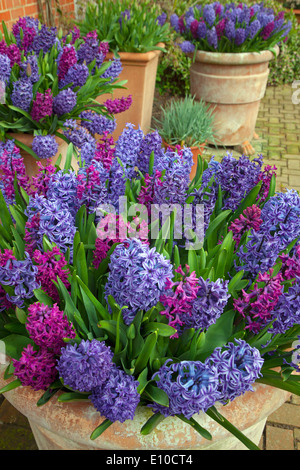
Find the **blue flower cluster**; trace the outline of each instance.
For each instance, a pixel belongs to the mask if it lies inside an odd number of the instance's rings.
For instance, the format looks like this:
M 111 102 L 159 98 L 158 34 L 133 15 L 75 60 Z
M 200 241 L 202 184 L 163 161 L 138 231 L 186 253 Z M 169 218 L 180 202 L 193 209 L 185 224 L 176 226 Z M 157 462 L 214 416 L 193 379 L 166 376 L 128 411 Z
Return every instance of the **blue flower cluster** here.
M 261 375 L 263 361 L 258 350 L 252 347 L 243 340 L 236 340 L 236 344 L 230 342 L 222 348 L 218 347 L 203 363 L 199 361 L 182 361 L 174 364 L 169 358 L 153 377 L 157 382 L 157 386 L 168 394 L 169 400 L 169 406 L 167 407 L 156 404 L 150 405 L 153 410 L 167 416 L 182 414 L 188 419 L 200 411 L 205 412 L 218 401 L 225 403 L 253 389 L 252 385 Z
M 0 285 L 8 286 L 14 290 L 13 294 L 9 292 L 6 295 L 7 300 L 20 308 L 24 307 L 24 300 L 32 298 L 34 295 L 34 290 L 39 288 L 40 286 L 39 282 L 37 282 L 36 277 L 38 270 L 27 253 L 25 253 L 25 259 L 23 260 L 9 259 L 5 265 L 0 267 Z
M 300 325 L 300 279 L 298 278 L 296 283 L 289 287 L 287 292 L 283 293 L 279 298 L 278 302 L 272 313 L 272 318 L 275 319 L 269 331 L 273 334 L 282 334 L 295 325 Z
M 281 251 L 287 248 L 289 244 L 300 236 L 300 197 L 295 190 L 288 190 L 284 193 L 278 193 L 267 201 L 261 212 L 261 218 L 263 222 L 260 227 L 258 232 L 252 231 L 248 238 L 246 244 L 241 246 L 238 252 L 239 264 L 238 269 L 243 269 L 255 275 L 260 271 L 265 272 L 274 265 Z
M 229 281 L 218 279 L 215 281 L 205 280 L 200 277 L 198 281 L 199 287 L 197 293 L 197 297 L 193 302 L 192 311 L 192 315 L 184 318 L 185 327 L 198 329 L 207 330 L 210 325 L 214 324 L 223 312 L 228 300 L 230 296 L 228 292 L 228 285 Z
M 62 348 L 60 357 L 58 361 L 57 369 L 64 382 L 64 384 L 74 390 L 82 392 L 89 392 L 94 388 L 100 385 L 107 380 L 111 372 L 113 353 L 109 347 L 104 343 L 94 339 L 93 341 L 83 340 L 78 344 L 69 344 Z
M 87 393 L 90 392 L 89 397 L 95 408 L 104 416 L 112 422 L 117 421 L 123 422 L 128 419 L 133 419 L 137 405 L 139 404 L 140 398 L 137 388 L 139 384 L 134 378 L 118 368 L 112 361 L 113 353 L 109 347 L 103 342 L 94 339 L 92 340 L 82 340 L 79 345 L 75 344 L 69 344 L 65 347 L 61 349 L 61 355 L 58 361 L 57 369 L 64 384 L 74 390 Z
M 183 42 L 179 45 L 184 53 L 193 53 L 197 45 L 198 50 L 213 51 L 218 50 L 222 52 L 258 51 L 265 50 L 286 38 L 292 26 L 291 20 L 285 20 L 285 14 L 284 10 L 277 14 L 270 8 L 265 6 L 263 2 L 251 5 L 247 5 L 241 2 L 237 4 L 230 2 L 225 5 L 216 1 L 205 5 L 199 4 L 195 4 L 179 17 L 177 14 L 173 13 L 170 18 L 170 22 L 173 29 L 182 36 Z
M 105 289 L 105 297 L 112 295 L 119 306 L 128 308 L 123 309 L 123 316 L 125 324 L 129 325 L 133 320 L 138 310 L 147 310 L 156 305 L 163 290 L 167 279 L 173 277 L 172 270 L 172 266 L 169 260 L 157 252 L 155 248 L 150 249 L 148 245 L 137 239 L 133 238 L 117 245 L 110 258 L 109 270 L 109 274 Z
M 30 198 L 26 213 L 29 223 L 35 214 L 39 214 L 39 226 L 34 235 L 37 245 L 41 250 L 43 247 L 43 238 L 45 234 L 50 241 L 56 244 L 64 254 L 69 249 L 72 251 L 74 237 L 76 230 L 74 217 L 66 204 L 57 198 L 47 198 L 43 196 L 35 195 Z

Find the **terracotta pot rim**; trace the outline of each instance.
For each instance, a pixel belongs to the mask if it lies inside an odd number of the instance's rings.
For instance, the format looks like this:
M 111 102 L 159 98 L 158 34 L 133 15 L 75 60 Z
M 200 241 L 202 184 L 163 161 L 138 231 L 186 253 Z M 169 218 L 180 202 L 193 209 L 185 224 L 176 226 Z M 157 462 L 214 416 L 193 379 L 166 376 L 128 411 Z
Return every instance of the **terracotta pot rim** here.
M 142 437 L 137 431 L 152 414 L 151 410 L 147 407 L 141 406 L 137 408 L 135 421 L 127 420 L 125 424 L 117 421 L 103 435 L 100 442 L 93 444 L 89 437 L 94 428 L 105 420 L 90 402 L 78 402 L 62 403 L 57 401 L 57 397 L 53 397 L 41 407 L 36 406 L 37 400 L 42 396 L 42 391 L 36 392 L 29 387 L 21 386 L 3 394 L 16 409 L 27 417 L 30 421 L 63 437 L 78 442 L 87 442 L 93 447 L 121 449 L 124 438 L 128 437 L 134 445 L 132 449 L 143 449 L 147 442 L 151 444 L 151 436 Z M 241 419 L 240 426 L 242 431 L 257 422 L 265 418 L 278 407 L 276 403 L 282 404 L 287 398 L 290 393 L 255 382 L 252 389 L 257 393 L 247 392 L 226 406 L 217 403 L 216 407 L 221 409 L 225 417 L 231 421 L 235 415 L 235 421 Z M 172 418 L 167 418 L 166 424 L 162 423 L 162 431 L 173 432 L 172 442 L 182 438 L 182 433 Z M 212 422 L 212 430 L 215 442 L 224 437 L 224 430 Z M 3 373 L 6 368 L 6 364 L 0 365 L 0 388 L 9 383 L 13 378 L 6 381 L 3 377 Z M 195 443 L 202 442 L 206 445 L 206 441 L 197 434 L 191 441 L 189 445 L 193 447 Z M 196 420 L 203 424 L 202 419 L 205 426 L 209 420 L 205 414 L 196 415 Z M 251 403 L 248 411 L 239 415 L 236 410 L 244 410 L 245 403 Z M 168 438 L 162 444 L 161 449 L 172 448 L 167 446 Z M 112 447 L 103 447 L 103 443 L 107 441 Z M 188 426 L 186 432 L 191 432 Z M 273 403 L 273 396 L 276 401 Z M 120 447 L 114 447 L 120 444 Z
M 204 51 L 198 50 L 195 56 L 195 62 L 200 62 L 213 64 L 232 65 L 247 65 L 259 63 L 269 62 L 274 56 L 272 52 L 268 50 L 266 50 L 259 52 L 239 52 L 235 53 L 217 52 Z M 275 45 L 274 49 L 276 52 L 277 57 L 279 53 L 279 47 Z M 192 58 L 193 58 L 193 54 L 187 54 Z
M 158 50 L 152 50 L 144 53 L 134 52 L 127 52 L 119 51 L 118 53 L 120 57 L 121 61 L 142 62 L 148 62 L 155 58 L 156 56 L 160 55 L 162 51 Z M 106 56 L 106 59 L 111 59 L 115 56 L 113 52 L 108 52 Z M 163 43 L 158 43 L 157 46 L 162 48 L 166 45 Z
M 208 142 L 207 139 L 205 141 L 201 142 L 198 144 L 190 146 L 188 145 L 186 145 L 184 146 L 193 150 L 194 149 L 203 148 L 207 143 Z M 182 146 L 180 144 L 171 144 L 166 141 L 163 138 L 162 141 L 164 145 L 172 148 L 176 148 L 177 145 L 178 145 Z

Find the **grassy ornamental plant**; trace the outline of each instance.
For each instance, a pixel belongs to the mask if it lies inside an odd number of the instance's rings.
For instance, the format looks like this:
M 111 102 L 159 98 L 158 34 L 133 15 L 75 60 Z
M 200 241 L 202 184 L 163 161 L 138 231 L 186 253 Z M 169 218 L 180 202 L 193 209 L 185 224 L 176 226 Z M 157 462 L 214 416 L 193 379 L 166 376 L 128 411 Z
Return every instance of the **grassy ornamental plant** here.
M 110 107 L 102 106 L 95 107 L 95 99 L 101 94 L 110 93 L 116 88 L 120 88 L 124 83 L 114 84 L 122 69 L 122 65 L 119 59 L 104 62 L 108 49 L 108 43 L 100 42 L 95 31 L 90 32 L 81 38 L 77 26 L 64 38 L 54 27 L 49 28 L 30 16 L 19 19 L 12 27 L 12 32 L 8 32 L 4 22 L 3 27 L 4 35 L 0 37 L 0 82 L 3 95 L 0 101 L 0 135 L 3 139 L 10 133 L 23 133 L 35 135 L 33 149 L 16 140 L 15 143 L 35 157 L 48 158 L 56 154 L 58 147 L 54 136 L 58 136 L 70 143 L 72 131 L 81 124 L 81 141 L 76 141 L 80 148 L 84 142 L 93 140 L 92 134 L 102 134 L 105 130 L 112 132 L 116 125 Z
M 158 130 L 160 135 L 167 144 L 191 147 L 205 143 L 207 140 L 214 141 L 213 124 L 214 120 L 213 113 L 213 108 L 201 101 L 197 101 L 192 97 L 187 95 L 184 99 L 170 101 L 165 107 L 161 107 L 161 115 L 160 119 L 154 118 Z
M 159 8 L 149 0 L 145 0 L 132 2 L 129 0 L 123 0 L 116 2 L 112 0 L 95 0 L 97 1 L 88 3 L 84 19 L 77 24 L 83 36 L 92 30 L 96 30 L 100 39 L 109 43 L 110 49 L 116 52 L 135 52 L 144 53 L 153 50 L 163 50 L 158 44 L 163 43 L 168 39 L 169 31 L 169 25 L 166 21 L 167 17 L 165 13 L 158 14 Z
M 263 2 L 251 5 L 241 3 L 237 4 L 232 3 L 222 4 L 218 2 L 215 2 L 203 5 L 199 4 L 191 7 L 180 17 L 175 13 L 171 15 L 170 19 L 171 25 L 181 38 L 185 39 L 179 44 L 183 52 L 188 53 L 192 53 L 198 50 L 216 52 L 257 52 L 265 50 L 274 50 L 274 46 L 280 42 L 285 41 L 292 26 L 291 20 L 285 20 L 285 10 L 275 14 L 273 10 L 264 6 Z
M 186 147 L 178 151 L 164 150 L 158 131 L 146 134 L 128 124 L 115 144 L 98 152 L 82 153 L 78 173 L 73 172 L 67 160 L 63 170 L 50 165 L 30 180 L 25 174 L 23 161 L 12 140 L 1 144 L 0 243 L 0 337 L 11 360 L 4 377 L 12 379 L 0 392 L 5 392 L 19 386 L 29 386 L 41 393 L 37 405 L 41 406 L 54 396 L 62 403 L 80 399 L 92 404 L 105 420 L 91 432 L 91 439 L 95 439 L 116 421 L 133 419 L 139 406 L 153 410 L 150 419 L 141 426 L 141 433 L 147 435 L 167 416 L 182 420 L 208 440 L 213 436 L 193 419 L 196 413 L 204 413 L 224 427 L 251 449 L 259 449 L 247 437 L 222 416 L 222 406 L 253 389 L 254 382 L 266 384 L 300 395 L 299 376 L 292 373 L 299 368 L 300 323 L 300 196 L 295 190 L 275 193 L 276 170 L 263 164 L 262 156 L 252 159 L 242 155 L 238 160 L 228 154 L 218 163 L 213 157 L 209 163 L 199 159 L 197 172 L 193 182 L 189 178 L 192 162 L 192 151 Z

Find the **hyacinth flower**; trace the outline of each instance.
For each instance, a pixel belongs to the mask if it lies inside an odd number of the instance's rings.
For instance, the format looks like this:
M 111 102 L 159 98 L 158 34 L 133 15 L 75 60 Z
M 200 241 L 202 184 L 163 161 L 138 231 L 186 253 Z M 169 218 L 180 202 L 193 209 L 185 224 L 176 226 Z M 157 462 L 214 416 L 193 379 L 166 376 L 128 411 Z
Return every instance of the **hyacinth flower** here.
M 133 320 L 139 310 L 148 310 L 157 303 L 163 290 L 168 278 L 172 277 L 172 267 L 170 261 L 157 252 L 155 248 L 150 248 L 140 240 L 132 238 L 127 240 L 116 247 L 110 258 L 110 271 L 107 282 L 105 286 L 105 296 L 112 295 L 117 303 L 121 306 L 128 306 L 123 311 L 123 316 L 125 324 L 129 325 Z
M 205 412 L 221 398 L 221 394 L 218 390 L 218 376 L 216 367 L 197 361 L 184 361 L 176 363 L 169 363 L 172 361 L 168 359 L 165 363 L 153 377 L 157 382 L 157 386 L 167 394 L 169 398 L 169 407 L 155 404 L 152 408 L 154 412 L 159 412 L 164 416 L 183 415 L 188 419 L 200 411 Z
M 234 308 L 245 320 L 246 324 L 245 328 L 255 333 L 257 333 L 272 320 L 273 313 L 283 293 L 283 277 L 280 272 L 273 276 L 273 269 L 270 269 L 269 272 L 259 273 L 257 281 L 254 285 L 252 290 L 248 292 L 242 291 L 242 297 L 234 300 L 233 302 Z M 260 283 L 264 283 L 262 287 L 260 287 Z
M 129 419 L 134 419 L 136 409 L 140 401 L 140 395 L 137 390 L 139 383 L 133 376 L 127 375 L 124 371 L 119 369 L 113 364 L 108 379 L 101 384 L 94 387 L 90 396 L 91 401 L 97 411 L 108 420 L 112 423 L 113 422 L 118 421 L 122 423 Z
M 114 114 L 112 115 L 118 114 L 125 111 L 129 109 L 132 103 L 132 95 L 128 95 L 128 97 L 124 98 L 126 97 L 117 98 L 113 100 L 109 99 L 104 102 L 104 106 L 106 107 L 109 114 Z
M 61 355 L 58 362 L 57 367 L 59 375 L 63 380 L 65 384 L 75 390 L 82 392 L 90 392 L 95 388 L 103 384 L 110 376 L 113 365 L 112 360 L 113 354 L 109 347 L 106 346 L 104 342 L 100 342 L 94 339 L 92 340 L 83 340 L 78 344 L 67 344 L 61 351 Z
M 265 272 L 274 265 L 281 251 L 287 248 L 290 242 L 300 236 L 300 199 L 298 193 L 293 190 L 289 190 L 285 193 L 279 193 L 270 198 L 263 207 L 260 217 L 262 221 L 258 232 L 252 231 L 245 244 L 241 246 L 238 252 L 239 264 L 240 266 L 236 269 L 243 269 L 250 272 L 252 275 L 256 275 L 259 271 Z
M 55 243 L 64 254 L 68 249 L 72 250 L 74 236 L 76 231 L 75 224 L 74 213 L 71 212 L 69 206 L 58 199 L 48 199 L 44 196 L 35 195 L 30 197 L 29 203 L 27 209 L 27 213 L 28 219 L 26 224 L 27 234 L 27 240 L 31 247 L 32 248 L 43 249 L 43 238 L 45 234 L 50 242 Z
M 116 126 L 116 119 L 110 119 L 104 116 L 91 111 L 84 111 L 80 113 L 81 125 L 84 127 L 93 135 L 97 134 L 102 135 L 106 132 L 110 134 L 115 130 Z
M 44 93 L 37 93 L 32 105 L 31 114 L 32 119 L 33 119 L 38 122 L 47 117 L 47 116 L 51 116 L 53 112 L 53 95 L 50 89 L 49 89 Z
M 252 229 L 258 232 L 260 227 L 263 221 L 260 217 L 261 213 L 261 209 L 254 204 L 250 207 L 246 208 L 240 216 L 232 222 L 229 228 L 233 233 L 233 238 L 238 246 L 239 244 L 244 233 L 245 233 Z
M 225 5 L 218 2 L 214 2 L 206 5 L 195 4 L 179 17 L 177 14 L 171 14 L 170 21 L 171 26 L 181 39 L 181 43 L 179 45 L 184 53 L 191 54 L 196 47 L 198 50 L 228 52 L 256 52 L 269 49 L 286 38 L 292 26 L 290 21 L 286 19 L 283 11 L 276 15 L 272 9 L 266 7 L 263 3 L 254 5 L 239 4 L 229 3 Z
M 23 159 L 21 156 L 19 148 L 14 144 L 14 141 L 11 141 L 5 144 L 1 150 L 0 146 L 0 168 L 2 176 L 1 178 L 0 185 L 1 190 L 6 201 L 11 204 L 15 201 L 15 193 L 14 182 L 16 176 L 19 186 L 28 191 L 30 187 L 30 183 L 28 175 L 27 176 Z
M 80 168 L 77 175 L 77 198 L 80 205 L 85 204 L 87 208 L 88 212 L 96 212 L 97 208 L 107 201 L 107 194 L 106 181 L 108 177 L 108 173 L 101 162 L 94 161 L 93 159 L 90 166 Z
M 185 319 L 190 317 L 192 314 L 193 301 L 197 298 L 198 284 L 198 280 L 194 272 L 189 274 L 190 268 L 186 266 L 187 273 L 184 273 L 181 266 L 174 271 L 179 274 L 179 279 L 175 281 L 168 279 L 165 285 L 165 290 L 166 292 L 161 295 L 160 300 L 165 309 L 161 311 L 161 315 L 165 315 L 168 320 L 169 325 L 177 330 L 175 334 L 171 337 L 178 338 L 179 334 L 178 329 L 180 332 L 185 323 Z
M 0 76 L 1 81 L 2 81 L 7 84 L 9 82 L 11 71 L 11 65 L 9 57 L 7 55 L 1 54 L 1 48 L 0 50 L 0 65 L 1 69 Z
M 97 140 L 95 154 L 93 159 L 101 162 L 106 170 L 110 170 L 113 160 L 115 156 L 115 149 L 114 140 L 110 135 L 109 137 L 109 133 L 106 129 L 106 131 L 104 131 L 102 136 Z
M 6 292 L 2 286 L 0 286 L 0 311 L 2 311 L 6 309 L 14 308 L 14 304 L 9 300 L 8 300 Z M 7 263 L 10 259 L 14 261 L 15 257 L 13 254 L 12 250 L 7 250 L 6 248 L 3 253 L 0 254 L 0 265 L 1 267 L 5 267 Z
M 36 276 L 38 271 L 36 266 L 34 266 L 32 260 L 26 252 L 24 260 L 18 260 L 13 256 L 9 256 L 5 263 L 0 266 L 0 284 L 3 286 L 7 286 L 13 290 L 12 294 L 7 293 L 6 297 L 8 301 L 20 308 L 23 308 L 27 299 L 31 299 L 34 295 L 34 290 L 39 288 L 40 284 L 37 280 Z
M 56 303 L 52 307 L 39 303 L 34 303 L 28 307 L 28 314 L 26 322 L 26 328 L 29 334 L 29 336 L 34 342 L 38 346 L 53 352 L 53 354 L 58 355 L 62 347 L 65 345 L 64 338 L 68 338 L 70 339 L 75 338 L 76 334 L 74 327 L 70 323 L 62 311 L 58 307 Z
M 178 331 L 170 337 L 177 338 L 187 329 L 191 328 L 202 331 L 206 330 L 210 325 L 214 324 L 223 312 L 229 298 L 228 289 L 228 282 L 219 279 L 214 282 L 209 279 L 205 280 L 201 277 L 197 278 L 194 272 L 190 273 L 190 269 L 187 264 L 185 274 L 180 265 L 180 267 L 174 271 L 178 273 L 175 281 L 168 280 L 165 287 L 166 291 L 160 298 L 160 302 L 166 308 L 159 313 L 168 319 L 168 324 Z
M 58 144 L 56 141 L 55 136 L 49 135 L 38 135 L 33 138 L 32 147 L 32 149 L 40 159 L 50 159 L 56 155 L 58 151 Z
M 38 351 L 34 350 L 32 345 L 30 343 L 22 352 L 20 359 L 13 359 L 14 370 L 14 374 L 20 381 L 23 386 L 30 386 L 34 391 L 45 390 L 57 379 L 58 375 L 56 367 L 56 357 L 53 352 L 49 352 L 47 348 L 43 348 Z
M 232 400 L 248 391 L 253 391 L 253 384 L 257 378 L 261 377 L 261 371 L 264 361 L 257 348 L 252 347 L 243 340 L 236 339 L 235 344 L 230 342 L 223 348 L 217 347 L 206 361 L 211 364 L 216 368 L 219 379 L 219 385 L 218 390 L 221 396 L 220 401 L 225 403 Z
M 57 281 L 57 276 L 68 289 L 70 285 L 68 278 L 70 273 L 67 264 L 67 262 L 64 256 L 60 251 L 58 247 L 53 247 L 51 250 L 43 253 L 37 249 L 33 253 L 32 258 L 35 264 L 38 268 L 37 276 L 36 277 L 42 288 L 54 301 L 59 302 L 59 295 L 57 289 L 52 281 Z

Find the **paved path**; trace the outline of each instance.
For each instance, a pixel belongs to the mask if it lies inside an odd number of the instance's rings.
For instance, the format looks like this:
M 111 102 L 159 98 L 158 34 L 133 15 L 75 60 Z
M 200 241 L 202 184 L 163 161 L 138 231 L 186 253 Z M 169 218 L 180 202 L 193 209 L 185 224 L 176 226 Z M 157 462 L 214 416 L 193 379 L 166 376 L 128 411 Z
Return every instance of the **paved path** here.
M 277 87 L 268 87 L 264 98 L 261 103 L 256 126 L 256 131 L 259 137 L 256 141 L 254 138 L 251 143 L 258 154 L 262 154 L 264 158 L 264 164 L 277 167 L 277 190 L 283 190 L 286 188 L 293 188 L 300 191 L 300 99 L 298 104 L 293 104 L 292 97 L 295 92 L 291 85 Z M 205 151 L 204 155 L 208 157 L 215 155 L 217 159 L 222 157 L 227 151 L 232 152 L 233 156 L 238 157 L 240 154 L 231 148 L 225 149 L 220 148 L 218 149 L 210 148 Z
M 294 188 L 300 191 L 300 104 L 292 104 L 292 98 L 293 90 L 291 86 L 275 87 L 268 88 L 260 108 L 256 129 L 259 136 L 259 140 L 253 140 L 252 144 L 258 154 L 263 154 L 265 164 L 276 165 L 278 169 L 277 189 Z M 300 450 L 300 398 L 292 394 L 291 399 L 269 417 L 260 445 L 262 450 Z M 10 405 L 7 401 L 0 397 L 0 450 L 37 450 L 36 445 L 27 420 Z M 215 151 L 209 150 L 206 154 L 215 154 L 220 156 L 224 153 L 224 149 Z M 158 99 L 154 106 L 159 106 Z M 237 152 L 232 153 L 238 157 Z

